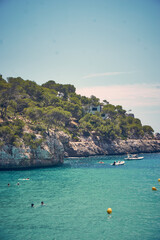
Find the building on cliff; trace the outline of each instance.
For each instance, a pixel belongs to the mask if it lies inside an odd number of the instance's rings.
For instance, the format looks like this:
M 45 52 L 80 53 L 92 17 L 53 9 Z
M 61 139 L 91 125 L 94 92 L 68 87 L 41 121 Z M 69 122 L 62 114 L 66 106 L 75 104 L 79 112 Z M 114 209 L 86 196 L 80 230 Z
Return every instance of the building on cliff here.
M 103 107 L 103 105 L 93 106 L 95 105 L 89 105 L 86 109 L 85 107 L 85 112 L 88 113 L 94 114 L 93 115 L 97 112 L 101 113 L 101 117 L 104 119 L 107 119 L 109 117 L 107 113 L 102 113 Z

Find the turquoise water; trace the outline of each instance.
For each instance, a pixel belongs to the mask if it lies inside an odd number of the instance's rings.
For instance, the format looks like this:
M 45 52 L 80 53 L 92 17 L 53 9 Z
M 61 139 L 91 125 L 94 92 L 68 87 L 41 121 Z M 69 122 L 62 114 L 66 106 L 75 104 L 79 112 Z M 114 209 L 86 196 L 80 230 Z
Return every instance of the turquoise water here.
M 115 240 L 123 239 L 136 240 L 160 240 L 160 184 L 157 179 L 160 178 L 160 154 L 156 154 L 143 154 L 145 160 L 135 161 L 128 161 L 124 166 L 112 166 L 109 164 L 115 160 L 123 160 L 124 156 L 107 156 L 83 158 L 66 159 L 62 167 L 40 169 L 21 171 L 6 171 L 0 172 L 0 196 L 1 201 L 0 208 L 0 240 L 77 240 L 104 240 L 108 239 Z M 110 206 L 112 209 L 112 214 L 108 215 L 106 211 Z M 40 206 L 40 201 L 44 201 L 45 206 Z M 157 191 L 152 191 L 153 186 L 157 187 Z M 31 203 L 35 204 L 35 208 L 31 208 Z M 18 179 L 30 178 L 30 180 L 20 180 Z M 101 160 L 105 164 L 98 164 Z M 19 181 L 19 186 L 16 185 Z

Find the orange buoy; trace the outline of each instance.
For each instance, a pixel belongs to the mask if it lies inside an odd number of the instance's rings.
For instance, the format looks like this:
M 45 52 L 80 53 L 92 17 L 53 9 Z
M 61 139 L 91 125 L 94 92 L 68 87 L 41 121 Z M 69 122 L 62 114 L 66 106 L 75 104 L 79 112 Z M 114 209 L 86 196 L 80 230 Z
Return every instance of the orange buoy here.
M 107 211 L 108 214 L 111 214 L 112 213 L 112 209 L 110 208 L 108 208 Z
M 159 177 L 158 182 L 160 182 L 160 178 Z
M 157 188 L 156 187 L 152 187 L 152 190 L 157 191 Z

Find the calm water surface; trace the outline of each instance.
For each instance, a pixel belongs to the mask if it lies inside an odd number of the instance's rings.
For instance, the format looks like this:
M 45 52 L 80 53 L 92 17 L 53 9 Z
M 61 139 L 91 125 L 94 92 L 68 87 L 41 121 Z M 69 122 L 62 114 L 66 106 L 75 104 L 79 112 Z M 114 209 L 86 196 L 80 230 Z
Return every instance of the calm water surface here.
M 144 159 L 137 161 L 126 161 L 126 164 L 122 166 L 113 166 L 109 165 L 115 160 L 123 160 L 125 156 L 107 156 L 83 158 L 66 159 L 62 167 L 41 169 L 22 171 L 6 171 L 0 172 L 0 197 L 1 201 L 0 208 L 0 240 L 93 240 L 104 240 L 108 239 L 115 240 L 123 239 L 136 240 L 160 240 L 160 184 L 157 179 L 160 178 L 160 153 L 155 154 L 143 154 Z M 112 209 L 112 215 L 108 215 L 106 211 L 110 206 Z M 40 201 L 44 201 L 45 206 L 40 206 Z M 35 204 L 35 208 L 30 208 L 32 202 Z M 152 191 L 153 186 L 157 187 L 157 191 Z M 20 179 L 30 178 L 30 180 L 22 180 Z M 97 163 L 102 160 L 104 164 Z M 16 185 L 19 181 L 19 186 Z

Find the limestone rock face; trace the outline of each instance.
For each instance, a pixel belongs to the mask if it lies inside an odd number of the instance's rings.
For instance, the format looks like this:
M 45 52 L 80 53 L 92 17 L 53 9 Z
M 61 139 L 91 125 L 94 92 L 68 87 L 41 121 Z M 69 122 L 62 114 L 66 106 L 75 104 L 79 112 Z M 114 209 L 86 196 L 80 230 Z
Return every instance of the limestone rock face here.
M 18 169 L 25 168 L 40 167 L 44 167 L 57 165 L 63 163 L 64 154 L 64 150 L 63 145 L 58 138 L 56 134 L 52 132 L 47 136 L 45 141 L 42 144 L 42 145 L 35 149 L 31 149 L 31 148 L 25 145 L 24 145 L 20 148 L 19 148 L 12 146 L 3 146 L 3 147 L 0 151 L 0 169 Z
M 118 154 L 135 153 L 151 153 L 160 152 L 160 140 L 140 140 L 142 139 L 135 140 L 137 139 L 120 140 L 109 142 L 103 141 L 97 138 L 89 137 L 87 138 L 81 138 L 79 142 L 72 142 L 71 140 L 67 146 L 67 152 L 69 157 L 80 157 L 84 156 L 101 155 L 111 155 Z
M 64 156 L 66 157 L 70 156 L 68 154 L 68 152 L 70 148 L 69 145 L 70 147 L 70 143 L 71 139 L 70 136 L 63 132 L 64 131 L 59 131 L 57 134 L 59 141 L 63 144 L 64 150 Z
M 23 144 L 23 146 L 18 148 L 14 146 L 8 145 L 3 146 L 0 150 L 0 169 L 21 169 L 39 167 L 46 167 L 58 165 L 63 163 L 64 156 L 67 157 L 80 157 L 98 155 L 110 155 L 132 153 L 149 153 L 160 152 L 160 140 L 155 138 L 156 139 L 133 139 L 112 141 L 108 142 L 103 140 L 98 136 L 80 137 L 78 141 L 72 141 L 70 137 L 65 133 L 61 131 L 57 132 L 51 130 L 41 145 L 35 149 L 32 148 Z M 41 137 L 37 135 L 37 138 Z

